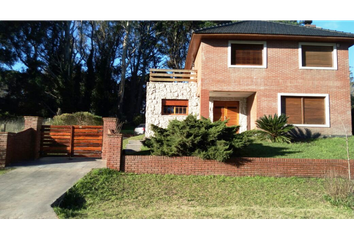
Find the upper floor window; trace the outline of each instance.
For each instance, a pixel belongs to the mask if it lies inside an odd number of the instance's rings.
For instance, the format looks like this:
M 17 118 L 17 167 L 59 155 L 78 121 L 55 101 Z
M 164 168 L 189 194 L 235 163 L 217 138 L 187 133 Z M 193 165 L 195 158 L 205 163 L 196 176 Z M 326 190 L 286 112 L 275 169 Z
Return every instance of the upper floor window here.
M 228 63 L 229 67 L 238 67 L 259 68 L 266 68 L 267 64 L 266 51 L 266 42 L 252 41 L 229 41 L 229 45 L 228 50 L 229 50 Z
M 337 69 L 337 55 L 336 44 L 330 43 L 299 43 L 299 57 L 300 69 Z

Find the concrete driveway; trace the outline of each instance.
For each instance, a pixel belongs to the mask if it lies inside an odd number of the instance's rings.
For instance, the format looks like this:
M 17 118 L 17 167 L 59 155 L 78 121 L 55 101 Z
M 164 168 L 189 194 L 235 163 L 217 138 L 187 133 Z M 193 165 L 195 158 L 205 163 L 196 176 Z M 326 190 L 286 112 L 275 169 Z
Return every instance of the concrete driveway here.
M 15 169 L 0 176 L 0 219 L 55 219 L 57 217 L 50 205 L 54 202 L 79 180 L 93 168 L 102 168 L 106 167 L 106 162 L 98 159 L 82 158 L 42 158 L 42 159 L 27 163 L 15 165 Z

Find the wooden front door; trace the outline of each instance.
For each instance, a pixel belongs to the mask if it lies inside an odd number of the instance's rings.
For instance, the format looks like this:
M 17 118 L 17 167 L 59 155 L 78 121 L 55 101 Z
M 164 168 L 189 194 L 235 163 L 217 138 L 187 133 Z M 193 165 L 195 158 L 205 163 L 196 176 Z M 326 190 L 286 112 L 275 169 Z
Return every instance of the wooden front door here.
M 227 126 L 239 125 L 239 101 L 214 101 L 213 118 L 214 121 L 221 120 L 228 120 Z

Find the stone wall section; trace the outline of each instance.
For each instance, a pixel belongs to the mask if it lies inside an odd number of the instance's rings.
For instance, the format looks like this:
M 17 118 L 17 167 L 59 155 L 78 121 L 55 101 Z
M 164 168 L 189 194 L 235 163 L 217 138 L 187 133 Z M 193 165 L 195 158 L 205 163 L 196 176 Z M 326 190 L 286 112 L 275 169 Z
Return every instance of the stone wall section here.
M 175 119 L 179 120 L 183 120 L 188 116 L 174 115 L 162 115 L 162 99 L 180 99 L 189 100 L 188 109 L 188 114 L 192 114 L 197 116 L 199 119 L 199 99 L 197 95 L 197 82 L 191 82 L 185 83 L 181 82 L 175 83 L 168 82 L 164 83 L 160 82 L 148 82 L 147 86 L 146 105 L 146 130 L 145 137 L 150 137 L 154 134 L 151 130 L 151 124 L 157 125 L 157 126 L 165 128 L 168 126 L 169 121 Z

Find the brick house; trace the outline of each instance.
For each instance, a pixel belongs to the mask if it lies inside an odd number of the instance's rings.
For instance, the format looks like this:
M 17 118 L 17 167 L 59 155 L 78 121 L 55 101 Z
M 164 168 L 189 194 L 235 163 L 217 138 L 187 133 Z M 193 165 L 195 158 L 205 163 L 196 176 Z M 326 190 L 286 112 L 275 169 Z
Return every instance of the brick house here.
M 264 115 L 285 114 L 289 117 L 289 122 L 301 128 L 307 128 L 313 132 L 328 136 L 345 135 L 345 127 L 348 134 L 352 133 L 351 118 L 351 105 L 350 94 L 348 48 L 354 44 L 354 34 L 322 29 L 314 26 L 300 26 L 268 21 L 241 21 L 197 30 L 192 34 L 184 70 L 150 69 L 150 81 L 147 86 L 146 119 L 146 136 L 150 137 L 152 133 L 150 124 L 166 127 L 171 119 L 183 119 L 189 114 L 206 117 L 214 121 L 221 119 L 229 119 L 228 125 L 240 125 L 240 132 L 256 128 L 255 120 Z

